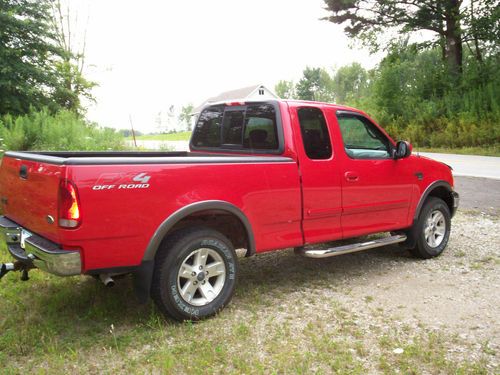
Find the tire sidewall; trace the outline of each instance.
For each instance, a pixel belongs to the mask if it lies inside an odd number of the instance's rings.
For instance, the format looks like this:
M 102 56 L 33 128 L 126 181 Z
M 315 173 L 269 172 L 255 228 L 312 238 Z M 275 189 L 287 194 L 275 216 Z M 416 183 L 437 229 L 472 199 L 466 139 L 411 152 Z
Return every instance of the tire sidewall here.
M 185 242 L 180 240 L 179 246 L 174 246 L 170 255 L 162 268 L 162 273 L 165 273 L 167 277 L 162 279 L 166 280 L 166 284 L 162 289 L 162 299 L 168 299 L 170 306 L 175 309 L 177 313 L 185 319 L 198 320 L 215 314 L 223 308 L 231 299 L 235 288 L 237 272 L 237 261 L 235 252 L 229 241 L 211 231 L 210 235 L 204 235 L 200 231 L 200 235 Z M 199 306 L 191 305 L 183 299 L 180 293 L 177 280 L 179 270 L 183 262 L 188 255 L 200 248 L 209 248 L 217 252 L 222 258 L 225 264 L 226 270 L 226 277 L 223 288 L 217 297 L 207 305 L 203 306 Z
M 449 209 L 445 202 L 438 198 L 432 197 L 426 204 L 422 210 L 419 224 L 418 241 L 418 245 L 421 255 L 425 258 L 435 257 L 441 254 L 447 246 L 449 240 L 451 229 L 451 217 Z M 446 228 L 445 234 L 442 242 L 436 247 L 429 246 L 425 238 L 425 228 L 427 219 L 431 213 L 436 210 L 439 210 L 444 216 Z

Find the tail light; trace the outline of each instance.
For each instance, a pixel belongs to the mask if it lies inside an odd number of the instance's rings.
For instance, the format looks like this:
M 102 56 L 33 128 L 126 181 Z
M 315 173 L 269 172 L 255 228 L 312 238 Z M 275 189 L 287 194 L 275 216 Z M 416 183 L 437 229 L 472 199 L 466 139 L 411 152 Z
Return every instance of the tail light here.
M 73 183 L 67 180 L 62 180 L 59 187 L 59 215 L 58 222 L 60 227 L 67 228 L 75 228 L 79 226 L 81 222 L 81 212 L 79 203 L 78 194 L 76 188 Z

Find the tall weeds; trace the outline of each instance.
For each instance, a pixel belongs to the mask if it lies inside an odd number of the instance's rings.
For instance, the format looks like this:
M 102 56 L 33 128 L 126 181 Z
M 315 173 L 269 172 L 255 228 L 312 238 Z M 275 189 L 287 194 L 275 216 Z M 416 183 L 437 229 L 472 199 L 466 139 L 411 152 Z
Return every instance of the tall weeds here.
M 3 140 L 3 148 L 7 150 L 45 150 L 49 151 L 58 150 L 80 150 L 84 151 L 119 150 L 124 148 L 123 137 L 113 129 L 99 127 L 95 124 L 89 123 L 71 111 L 61 111 L 55 114 L 51 114 L 45 110 L 40 111 L 33 111 L 28 114 L 15 117 L 8 115 L 0 118 L 0 136 Z

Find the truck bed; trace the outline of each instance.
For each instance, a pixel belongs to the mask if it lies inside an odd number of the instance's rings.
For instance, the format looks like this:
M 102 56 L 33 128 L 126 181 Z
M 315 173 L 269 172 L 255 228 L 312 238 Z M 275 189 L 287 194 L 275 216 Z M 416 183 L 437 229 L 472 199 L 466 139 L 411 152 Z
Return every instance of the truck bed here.
M 227 202 L 245 213 L 254 231 L 260 235 L 255 239 L 256 251 L 269 250 L 281 246 L 294 246 L 302 242 L 300 227 L 301 212 L 300 183 L 297 165 L 294 159 L 282 156 L 209 154 L 190 152 L 6 152 L 0 168 L 0 194 L 4 215 L 27 230 L 62 246 L 66 249 L 81 249 L 83 256 L 83 271 L 105 267 L 119 267 L 139 264 L 151 238 L 164 220 L 180 209 L 199 202 L 214 201 Z M 76 229 L 61 228 L 57 224 L 60 181 L 69 181 L 75 186 L 80 203 L 81 223 Z

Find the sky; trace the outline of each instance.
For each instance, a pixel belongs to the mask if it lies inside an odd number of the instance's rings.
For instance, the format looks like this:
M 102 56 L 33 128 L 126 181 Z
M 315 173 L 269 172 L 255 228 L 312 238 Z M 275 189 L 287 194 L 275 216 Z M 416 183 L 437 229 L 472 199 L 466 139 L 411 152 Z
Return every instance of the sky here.
M 66 0 L 72 16 L 73 43 L 77 50 L 85 38 L 85 77 L 100 84 L 92 91 L 97 103 L 88 106 L 87 117 L 103 126 L 130 128 L 130 117 L 136 130 L 151 132 L 157 130 L 155 121 L 159 112 L 165 115 L 172 104 L 177 108 L 190 103 L 196 107 L 208 98 L 221 92 L 261 83 L 272 89 L 280 79 L 299 81 L 303 69 L 307 66 L 331 69 L 357 61 L 367 68 L 372 68 L 380 61 L 381 54 L 370 55 L 367 50 L 355 46 L 343 33 L 343 27 L 320 19 L 327 14 L 322 0 L 192 0 L 188 1 L 158 0 Z

